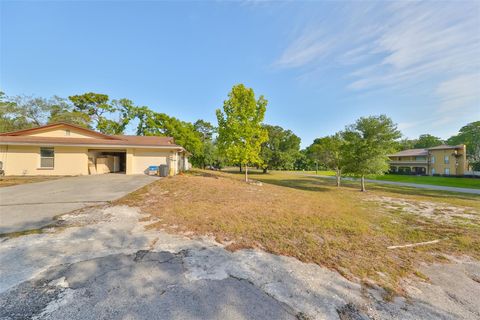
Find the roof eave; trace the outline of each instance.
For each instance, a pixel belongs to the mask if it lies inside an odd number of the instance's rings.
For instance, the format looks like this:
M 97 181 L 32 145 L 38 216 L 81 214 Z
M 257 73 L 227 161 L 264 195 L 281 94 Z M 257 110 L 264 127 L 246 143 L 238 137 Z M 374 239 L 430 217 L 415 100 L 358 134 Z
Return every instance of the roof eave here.
M 172 149 L 184 151 L 185 150 L 183 147 L 176 145 L 136 145 L 138 144 L 133 145 L 125 144 L 126 145 L 120 144 L 79 144 L 65 143 L 51 142 L 10 142 L 0 141 L 0 145 L 20 145 L 24 146 L 33 145 L 38 146 L 36 145 L 47 146 L 62 146 L 85 147 L 91 147 L 114 148 L 151 148 Z

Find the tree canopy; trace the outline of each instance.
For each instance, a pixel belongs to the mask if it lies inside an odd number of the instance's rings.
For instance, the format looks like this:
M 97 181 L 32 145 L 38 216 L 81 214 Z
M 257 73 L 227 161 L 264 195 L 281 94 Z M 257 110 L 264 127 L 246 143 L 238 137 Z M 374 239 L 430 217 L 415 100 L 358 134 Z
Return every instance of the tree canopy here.
M 429 148 L 437 146 L 443 144 L 444 142 L 439 138 L 429 134 L 423 134 L 419 136 L 419 137 L 415 142 L 413 146 L 415 148 Z
M 465 144 L 467 148 L 467 156 L 471 164 L 476 171 L 480 171 L 480 121 L 476 121 L 468 124 L 462 127 L 457 135 L 451 137 L 447 140 L 448 144 L 452 145 Z
M 310 157 L 314 159 L 320 163 L 326 168 L 335 171 L 336 179 L 337 186 L 340 186 L 341 171 L 345 163 L 345 151 L 344 146 L 345 142 L 341 134 L 338 133 L 334 135 L 321 138 L 315 139 L 313 144 L 308 147 L 308 153 Z
M 245 167 L 245 180 L 248 181 L 248 165 L 261 164 L 262 160 L 260 156 L 261 146 L 268 138 L 267 130 L 262 125 L 266 111 L 267 101 L 262 95 L 256 100 L 253 89 L 245 87 L 242 83 L 234 86 L 228 96 L 228 99 L 224 101 L 223 110 L 217 109 L 216 113 L 218 122 L 218 148 L 228 161 L 239 164 Z
M 355 124 L 348 126 L 342 134 L 344 140 L 343 151 L 345 158 L 344 172 L 352 175 L 361 177 L 362 185 L 361 190 L 365 192 L 365 185 L 364 181 L 365 175 L 372 174 L 383 174 L 389 169 L 389 163 L 388 154 L 395 152 L 396 140 L 402 136 L 396 125 L 391 119 L 384 115 L 377 116 L 363 117 L 357 120 Z
M 300 149 L 300 138 L 294 134 L 291 130 L 286 130 L 279 126 L 263 125 L 264 129 L 266 129 L 268 136 L 268 140 L 263 143 L 261 147 L 261 158 L 263 163 L 262 167 L 266 173 L 268 169 L 282 169 L 290 170 L 294 169 L 295 160 L 298 156 Z

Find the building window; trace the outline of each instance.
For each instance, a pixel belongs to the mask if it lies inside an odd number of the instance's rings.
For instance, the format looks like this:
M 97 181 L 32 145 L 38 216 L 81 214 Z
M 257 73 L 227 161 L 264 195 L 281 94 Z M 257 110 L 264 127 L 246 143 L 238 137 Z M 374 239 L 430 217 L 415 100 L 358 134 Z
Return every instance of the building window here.
M 41 155 L 40 166 L 42 168 L 53 168 L 54 166 L 54 148 L 50 147 L 44 147 L 40 148 L 40 157 Z
M 70 131 L 68 128 L 66 131 L 65 129 L 65 134 L 66 136 L 70 136 Z
M 427 159 L 423 156 L 418 156 L 414 158 L 416 159 L 414 160 L 419 161 L 424 161 Z
M 450 175 L 450 169 L 449 168 L 445 168 L 445 175 Z
M 435 168 L 432 168 L 431 170 L 431 174 L 434 175 L 435 175 Z
M 445 164 L 449 164 L 449 157 L 447 154 L 444 158 L 444 162 Z
M 431 156 L 431 163 L 434 164 L 435 162 L 435 156 Z

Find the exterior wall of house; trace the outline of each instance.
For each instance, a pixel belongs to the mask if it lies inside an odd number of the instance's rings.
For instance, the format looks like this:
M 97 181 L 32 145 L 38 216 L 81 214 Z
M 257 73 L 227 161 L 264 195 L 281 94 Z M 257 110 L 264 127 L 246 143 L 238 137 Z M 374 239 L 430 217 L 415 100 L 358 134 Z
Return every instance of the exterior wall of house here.
M 430 170 L 429 174 L 452 175 L 464 175 L 466 170 L 466 152 L 465 148 L 462 149 L 456 149 L 457 152 L 455 157 L 455 149 L 435 150 L 430 150 Z M 445 163 L 445 158 L 448 157 L 448 163 Z
M 418 174 L 422 175 L 424 174 L 428 174 L 428 161 L 426 156 L 390 156 L 390 170 L 395 173 L 412 174 Z
M 447 149 L 430 149 L 428 152 L 428 156 L 390 156 L 390 167 L 392 172 L 433 175 L 435 174 L 442 175 L 464 175 L 467 170 L 466 150 L 466 146 L 454 149 L 453 148 Z M 448 163 L 444 163 L 447 156 L 448 158 Z
M 5 171 L 5 175 L 88 175 L 88 161 L 87 148 L 71 147 L 54 147 L 54 168 L 41 168 L 40 165 L 41 158 L 40 153 L 40 146 L 11 146 L 0 146 L 0 159 L 3 163 L 3 168 Z
M 143 174 L 147 172 L 149 166 L 153 166 L 166 165 L 170 166 L 173 165 L 172 157 L 177 152 L 173 153 L 172 151 L 165 150 L 161 150 L 136 148 L 127 149 L 127 174 Z M 130 165 L 128 164 L 130 159 Z
M 98 136 L 93 134 L 89 134 L 80 130 L 72 128 L 60 128 L 56 129 L 50 129 L 43 131 L 26 134 L 26 136 L 52 137 L 59 137 L 66 138 L 64 137 L 73 138 L 98 138 Z

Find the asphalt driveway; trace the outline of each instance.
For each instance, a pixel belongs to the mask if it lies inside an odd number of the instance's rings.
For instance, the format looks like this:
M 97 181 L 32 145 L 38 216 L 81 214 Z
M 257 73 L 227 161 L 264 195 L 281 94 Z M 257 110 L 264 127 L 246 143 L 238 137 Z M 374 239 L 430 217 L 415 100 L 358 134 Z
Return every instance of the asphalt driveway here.
M 144 175 L 107 174 L 103 175 L 69 177 L 36 183 L 0 188 L 0 234 L 27 230 L 39 228 L 50 224 L 55 216 L 88 206 L 105 203 L 119 198 L 131 192 L 152 182 L 157 178 Z

